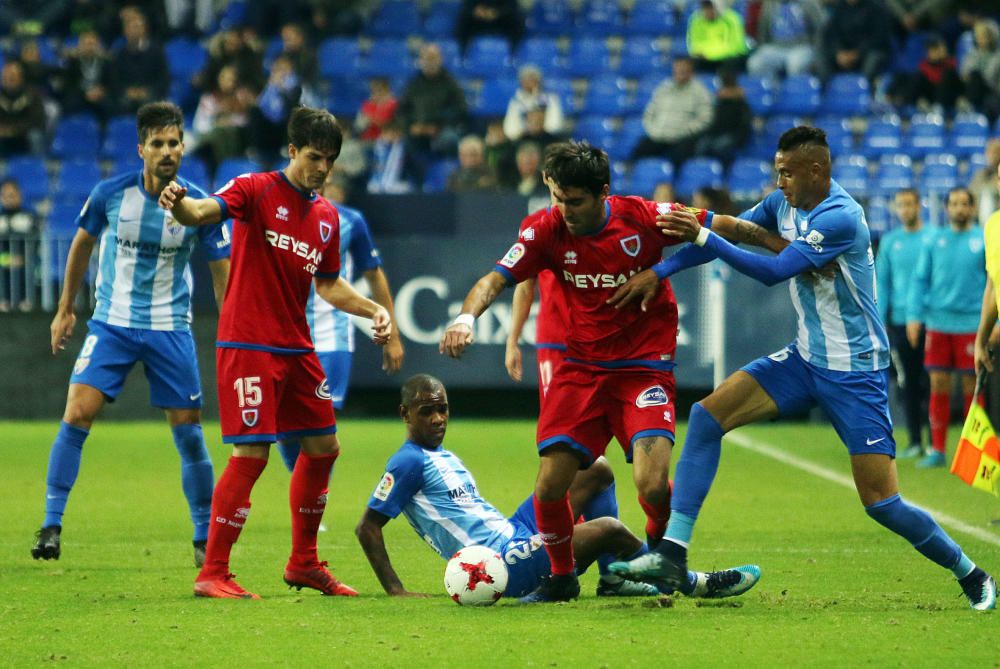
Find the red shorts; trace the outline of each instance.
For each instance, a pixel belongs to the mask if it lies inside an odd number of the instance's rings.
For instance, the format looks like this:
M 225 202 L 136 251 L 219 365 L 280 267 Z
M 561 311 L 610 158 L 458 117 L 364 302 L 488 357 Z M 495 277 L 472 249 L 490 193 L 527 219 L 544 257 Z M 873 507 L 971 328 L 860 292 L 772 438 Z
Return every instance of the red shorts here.
M 539 452 L 556 443 L 567 443 L 585 458 L 588 464 L 604 453 L 611 437 L 615 437 L 622 447 L 628 462 L 632 461 L 632 442 L 637 438 L 649 436 L 664 436 L 673 441 L 675 432 L 675 380 L 671 371 L 645 369 L 603 370 L 571 362 L 564 362 L 554 375 L 541 410 L 536 434 Z
M 217 347 L 217 381 L 222 434 L 224 443 L 272 442 L 290 437 L 300 437 L 336 433 L 336 422 L 326 377 L 315 353 L 295 355 L 280 355 L 264 351 Z
M 550 384 L 555 373 L 563 363 L 565 356 L 565 351 L 561 349 L 551 348 L 537 348 L 536 353 L 538 372 L 538 382 L 540 406 L 544 405 Z
M 974 353 L 975 333 L 944 333 L 928 329 L 926 332 L 925 345 L 924 366 L 929 370 L 937 370 L 941 371 L 950 370 L 969 372 L 974 371 Z

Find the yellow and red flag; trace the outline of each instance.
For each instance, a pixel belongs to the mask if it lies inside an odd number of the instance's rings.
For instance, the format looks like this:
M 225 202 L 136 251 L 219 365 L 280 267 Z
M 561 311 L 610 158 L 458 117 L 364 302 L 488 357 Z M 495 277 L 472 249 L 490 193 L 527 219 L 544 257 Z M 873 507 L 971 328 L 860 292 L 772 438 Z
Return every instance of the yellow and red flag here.
M 972 487 L 1000 496 L 1000 444 L 987 413 L 974 398 L 964 425 L 957 450 L 951 466 L 950 471 Z

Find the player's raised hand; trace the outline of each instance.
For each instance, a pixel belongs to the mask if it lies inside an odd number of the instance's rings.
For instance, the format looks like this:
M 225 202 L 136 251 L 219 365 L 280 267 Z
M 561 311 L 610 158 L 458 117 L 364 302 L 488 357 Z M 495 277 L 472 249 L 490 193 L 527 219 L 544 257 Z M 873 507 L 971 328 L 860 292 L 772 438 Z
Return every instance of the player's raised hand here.
M 646 269 L 630 277 L 626 283 L 619 287 L 613 295 L 605 302 L 616 309 L 620 309 L 638 299 L 640 300 L 640 309 L 646 312 L 648 303 L 658 294 L 662 286 L 661 282 L 652 269 Z
M 473 343 L 473 331 L 471 326 L 464 323 L 452 323 L 445 331 L 439 345 L 439 352 L 454 358 L 460 358 L 465 348 Z
M 187 193 L 187 188 L 172 180 L 162 191 L 158 200 L 159 207 L 170 211 Z
M 60 350 L 64 350 L 66 343 L 71 337 L 76 321 L 75 313 L 71 310 L 65 312 L 61 310 L 58 310 L 50 326 L 51 344 L 51 349 L 53 356 Z
M 691 242 L 697 238 L 701 226 L 695 213 L 686 209 L 672 209 L 671 211 L 661 214 L 656 217 L 657 226 L 661 228 L 665 235 Z
M 383 349 L 383 362 L 382 369 L 389 374 L 392 375 L 398 372 L 403 364 L 404 356 L 404 351 L 400 336 L 398 334 L 394 337 L 391 337 Z
M 508 340 L 505 351 L 505 366 L 508 374 L 511 379 L 517 382 L 522 381 L 523 375 L 522 354 L 517 342 L 512 342 Z
M 381 346 L 385 346 L 390 340 L 392 333 L 392 327 L 391 318 L 384 307 L 378 306 L 371 318 L 372 322 L 373 339 L 375 344 Z

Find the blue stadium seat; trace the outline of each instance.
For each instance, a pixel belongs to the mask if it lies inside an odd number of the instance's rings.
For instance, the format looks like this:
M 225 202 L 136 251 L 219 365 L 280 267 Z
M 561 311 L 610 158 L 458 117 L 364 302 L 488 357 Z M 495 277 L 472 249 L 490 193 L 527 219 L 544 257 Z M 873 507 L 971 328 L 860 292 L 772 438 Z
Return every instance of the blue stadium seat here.
M 848 115 L 868 115 L 871 104 L 871 94 L 869 82 L 864 76 L 846 73 L 834 75 L 827 84 L 822 99 L 822 108 L 825 113 Z
M 748 200 L 757 201 L 761 199 L 764 189 L 774 182 L 772 166 L 767 162 L 750 158 L 736 158 L 730 167 L 727 178 L 727 185 L 732 196 L 738 200 Z
M 616 131 L 613 122 L 602 116 L 594 115 L 581 117 L 575 122 L 572 137 L 577 140 L 586 140 L 591 144 L 606 150 L 615 144 Z
M 747 101 L 754 115 L 765 116 L 772 113 L 775 103 L 776 85 L 772 79 L 748 74 L 739 75 L 740 86 L 744 89 Z
M 582 113 L 589 115 L 622 116 L 630 112 L 632 108 L 626 80 L 622 78 L 604 76 L 591 80 L 588 84 L 584 99 Z
M 641 112 L 651 99 L 653 94 L 658 87 L 667 80 L 668 76 L 658 72 L 654 72 L 644 76 L 639 79 L 636 86 L 635 94 L 636 104 Z
M 216 189 L 220 187 L 232 179 L 243 174 L 262 171 L 261 165 L 255 161 L 243 158 L 228 158 L 221 161 L 217 167 L 214 181 Z
M 47 195 L 49 190 L 49 177 L 44 161 L 40 158 L 26 155 L 12 157 L 6 160 L 6 168 L 5 177 L 15 180 L 21 188 L 25 208 L 31 208 Z
M 563 72 L 570 76 L 584 78 L 595 76 L 609 71 L 611 60 L 609 48 L 603 39 L 594 37 L 577 37 L 571 42 L 568 54 L 563 65 Z
M 883 235 L 895 226 L 895 217 L 887 199 L 883 197 L 877 197 L 869 200 L 868 204 L 864 209 L 872 240 L 876 241 Z
M 358 77 L 346 76 L 337 76 L 329 81 L 329 89 L 325 103 L 326 108 L 334 115 L 353 120 L 357 113 L 362 103 L 368 96 L 367 82 Z
M 212 193 L 212 183 L 208 169 L 203 160 L 194 155 L 188 155 L 183 158 L 179 175 L 196 185 L 207 193 Z
M 114 158 L 108 175 L 109 177 L 129 172 L 135 172 L 143 169 L 143 164 L 141 160 L 134 152 L 130 154 L 120 154 Z M 190 158 L 186 156 L 182 162 L 182 169 Z M 210 187 L 212 183 L 206 182 L 206 186 Z
M 950 149 L 963 156 L 970 156 L 977 153 L 981 153 L 989 138 L 989 126 L 987 118 L 981 113 L 961 113 L 956 115 L 954 119 L 948 144 Z
M 822 129 L 826 132 L 829 146 L 834 157 L 844 154 L 854 153 L 855 149 L 855 141 L 850 119 L 837 116 L 823 116 L 814 120 L 814 125 Z
M 574 27 L 574 18 L 567 0 L 546 0 L 542 2 L 535 2 L 526 18 L 527 35 L 567 35 L 572 34 Z
M 458 161 L 453 159 L 445 159 L 431 163 L 427 170 L 422 188 L 424 193 L 440 193 L 445 191 L 448 178 L 453 171 L 458 168 Z
M 510 100 L 516 91 L 518 86 L 516 79 L 510 78 L 499 77 L 485 80 L 475 99 L 470 111 L 473 116 L 479 118 L 494 118 L 504 116 Z
M 135 119 L 132 115 L 114 117 L 108 121 L 105 127 L 105 134 L 101 147 L 100 156 L 104 159 L 113 160 L 119 155 L 125 152 L 134 152 L 138 143 L 138 139 Z
M 56 175 L 54 190 L 51 194 L 53 198 L 63 200 L 68 199 L 77 201 L 86 199 L 94 187 L 102 178 L 100 166 L 96 161 L 96 155 L 88 159 L 81 159 L 64 161 Z
M 942 196 L 952 189 L 960 185 L 960 181 L 957 158 L 954 154 L 946 153 L 936 153 L 925 156 L 920 178 L 920 192 L 932 195 Z
M 406 38 L 411 35 L 421 33 L 421 22 L 417 4 L 408 0 L 384 0 L 368 24 L 367 32 L 373 36 Z
M 938 114 L 917 114 L 911 117 L 909 130 L 904 136 L 903 149 L 911 155 L 918 158 L 930 153 L 945 151 L 945 128 L 942 116 Z
M 198 42 L 192 39 L 180 37 L 167 41 L 164 47 L 168 67 L 172 79 L 180 79 L 189 82 L 193 76 L 203 69 L 208 58 L 207 49 Z
M 371 46 L 359 64 L 359 74 L 364 77 L 380 76 L 393 77 L 412 74 L 414 67 L 413 59 L 406 40 L 397 38 L 380 38 L 372 41 Z
M 478 37 L 471 40 L 467 47 L 463 64 L 463 71 L 466 76 L 484 78 L 492 77 L 510 70 L 512 66 L 512 61 L 509 44 L 506 39 L 498 37 Z
M 912 73 L 916 71 L 921 60 L 925 57 L 926 53 L 925 43 L 930 34 L 923 32 L 914 32 L 909 34 L 902 45 L 898 48 L 893 50 L 894 56 L 894 60 L 891 66 L 891 71 L 898 73 Z
M 611 193 L 632 193 L 623 189 L 623 187 L 626 183 L 628 169 L 627 164 L 623 161 L 618 161 L 612 160 L 609 165 L 611 178 Z
M 669 160 L 654 158 L 644 158 L 635 162 L 628 176 L 629 193 L 649 198 L 659 183 L 673 183 L 675 178 L 675 172 L 673 164 Z
M 772 162 L 776 149 L 776 144 L 766 135 L 762 132 L 754 132 L 746 143 L 736 151 L 737 157 L 748 158 L 752 158 L 768 162 Z
M 955 48 L 955 57 L 958 63 L 960 72 L 965 60 L 968 55 L 975 50 L 975 42 L 974 35 L 972 30 L 968 30 L 963 32 L 957 41 Z
M 703 186 L 708 186 L 719 188 L 724 187 L 723 167 L 720 161 L 709 158 L 700 157 L 688 160 L 681 166 L 675 186 L 679 193 L 689 196 Z
M 550 37 L 540 36 L 533 36 L 525 39 L 519 44 L 515 52 L 515 61 L 518 67 L 529 64 L 535 65 L 543 71 L 543 75 L 560 71 L 562 66 L 561 55 L 556 40 Z
M 844 154 L 836 157 L 833 163 L 832 176 L 845 190 L 853 196 L 863 198 L 868 196 L 869 184 L 868 160 L 862 154 Z
M 645 131 L 642 125 L 642 119 L 640 115 L 635 115 L 624 118 L 621 125 L 617 142 L 618 148 L 627 157 L 645 136 Z
M 792 114 L 808 116 L 814 115 L 821 109 L 821 88 L 819 79 L 810 75 L 790 75 L 781 84 L 775 98 L 774 113 L 783 114 Z
M 790 115 L 777 115 L 766 119 L 764 123 L 762 136 L 766 143 L 771 154 L 775 152 L 779 138 L 785 131 L 803 124 L 804 120 L 796 116 Z
M 333 37 L 322 41 L 317 50 L 317 58 L 319 65 L 319 75 L 325 79 L 353 75 L 358 71 L 362 57 L 362 53 L 358 39 L 349 37 Z
M 616 0 L 587 0 L 577 17 L 575 34 L 599 37 L 622 33 L 624 28 L 624 19 L 622 15 L 620 2 Z
M 675 11 L 674 3 L 667 0 L 636 0 L 629 14 L 626 24 L 628 35 L 644 35 L 655 37 L 671 36 L 676 37 L 683 36 L 686 28 L 685 24 L 679 21 Z
M 462 56 L 461 49 L 458 43 L 455 39 L 447 38 L 442 38 L 435 41 L 441 53 L 443 66 L 448 70 L 453 73 L 459 72 L 462 64 Z
M 424 36 L 431 39 L 448 38 L 454 35 L 458 15 L 461 9 L 461 2 L 438 1 L 432 3 L 424 20 L 422 32 Z
M 879 161 L 877 174 L 873 194 L 884 197 L 893 197 L 896 191 L 905 188 L 915 187 L 915 182 L 911 158 L 905 154 L 888 154 L 882 156 Z
M 666 78 L 667 74 L 665 59 L 654 38 L 640 35 L 631 35 L 625 38 L 622 48 L 619 69 L 619 74 L 632 78 L 637 78 L 655 73 Z
M 92 158 L 98 155 L 100 144 L 100 129 L 97 120 L 89 114 L 80 114 L 63 118 L 56 126 L 51 148 L 51 153 L 57 157 L 65 159 L 77 157 L 87 157 Z
M 861 150 L 869 157 L 876 157 L 889 153 L 896 153 L 902 149 L 902 132 L 900 118 L 894 114 L 890 114 L 877 119 L 870 120 L 861 142 Z

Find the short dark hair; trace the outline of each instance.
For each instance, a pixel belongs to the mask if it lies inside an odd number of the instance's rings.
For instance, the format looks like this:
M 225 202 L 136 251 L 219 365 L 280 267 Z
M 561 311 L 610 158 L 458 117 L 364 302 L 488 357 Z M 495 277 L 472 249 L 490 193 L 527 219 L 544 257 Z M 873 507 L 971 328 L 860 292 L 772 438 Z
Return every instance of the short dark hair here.
M 786 152 L 802 146 L 814 146 L 829 149 L 826 134 L 822 129 L 811 126 L 798 126 L 785 131 L 778 140 L 777 151 Z
M 176 104 L 166 101 L 159 101 L 145 104 L 137 111 L 136 120 L 138 137 L 140 144 L 144 144 L 147 138 L 154 130 L 171 127 L 177 127 L 180 133 L 180 137 L 183 141 L 184 121 L 183 112 Z
M 585 142 L 568 141 L 550 145 L 545 152 L 544 169 L 545 175 L 561 188 L 575 187 L 583 189 L 596 195 L 601 193 L 606 185 L 610 185 L 610 170 L 608 156 L 606 152 Z
M 291 113 L 287 128 L 289 142 L 298 149 L 308 145 L 320 151 L 339 154 L 343 140 L 343 133 L 335 117 L 328 110 L 306 107 L 297 107 Z
M 415 399 L 417 394 L 421 392 L 432 392 L 439 389 L 444 390 L 443 383 L 435 377 L 428 374 L 422 373 L 411 377 L 402 384 L 400 400 L 402 406 L 411 406 Z
M 919 204 L 920 198 L 919 193 L 917 189 L 913 187 L 907 187 L 897 190 L 895 193 L 896 196 L 906 194 L 912 195 L 917 201 Z
M 968 196 L 970 204 L 975 204 L 975 194 L 967 187 L 960 186 L 949 189 L 947 196 L 950 200 L 951 195 L 955 193 L 964 193 Z

